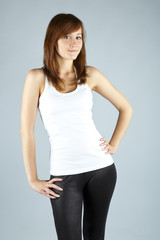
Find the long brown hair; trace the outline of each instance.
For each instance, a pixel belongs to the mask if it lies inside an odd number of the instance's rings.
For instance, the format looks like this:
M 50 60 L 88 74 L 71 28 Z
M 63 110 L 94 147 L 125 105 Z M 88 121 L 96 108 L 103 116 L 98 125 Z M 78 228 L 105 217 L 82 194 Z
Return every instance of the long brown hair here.
M 75 84 L 81 84 L 79 85 L 86 83 L 86 77 L 90 76 L 86 72 L 85 64 L 86 66 L 86 51 L 85 47 L 86 33 L 84 27 L 84 26 L 81 20 L 72 14 L 69 14 L 62 13 L 55 15 L 50 21 L 46 31 L 46 34 L 44 42 L 44 48 L 43 65 L 42 69 L 44 73 L 47 77 L 49 82 L 51 82 L 58 90 L 62 91 L 64 90 L 59 84 L 61 81 L 64 85 L 64 79 L 60 78 L 59 73 L 58 64 L 56 56 L 57 53 L 56 48 L 58 39 L 65 35 L 77 30 L 81 27 L 82 31 L 82 48 L 79 54 L 75 60 L 73 60 L 73 64 L 76 70 L 77 78 L 74 83 Z

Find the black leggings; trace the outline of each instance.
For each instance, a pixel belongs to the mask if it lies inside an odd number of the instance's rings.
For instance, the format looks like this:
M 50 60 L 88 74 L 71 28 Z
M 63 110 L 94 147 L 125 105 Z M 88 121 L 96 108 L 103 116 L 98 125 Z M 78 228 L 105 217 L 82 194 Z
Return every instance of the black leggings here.
M 104 240 L 105 233 L 105 229 L 106 221 L 110 203 L 115 186 L 117 178 L 117 173 L 116 168 L 114 162 L 113 164 L 103 168 L 77 174 L 67 175 L 57 175 L 59 176 L 50 175 L 50 179 L 59 177 L 63 179 L 63 181 L 58 181 L 53 183 L 63 188 L 63 191 L 53 188 L 49 188 L 61 196 L 53 199 L 50 198 L 54 219 L 58 240 L 82 240 L 81 222 L 82 210 L 82 203 L 84 203 L 83 228 L 83 236 L 84 240 Z

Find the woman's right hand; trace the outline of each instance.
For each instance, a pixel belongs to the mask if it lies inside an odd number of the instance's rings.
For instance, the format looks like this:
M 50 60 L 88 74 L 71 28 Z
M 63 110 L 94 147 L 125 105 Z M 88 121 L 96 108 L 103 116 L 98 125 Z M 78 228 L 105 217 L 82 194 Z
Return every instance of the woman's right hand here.
M 52 178 L 52 179 L 48 181 L 42 180 L 37 179 L 37 180 L 31 182 L 30 184 L 31 188 L 39 193 L 44 195 L 50 198 L 54 199 L 59 196 L 59 195 L 52 191 L 50 188 L 55 188 L 55 189 L 63 191 L 63 189 L 55 184 L 52 183 L 56 181 L 61 181 L 64 179 L 58 178 Z

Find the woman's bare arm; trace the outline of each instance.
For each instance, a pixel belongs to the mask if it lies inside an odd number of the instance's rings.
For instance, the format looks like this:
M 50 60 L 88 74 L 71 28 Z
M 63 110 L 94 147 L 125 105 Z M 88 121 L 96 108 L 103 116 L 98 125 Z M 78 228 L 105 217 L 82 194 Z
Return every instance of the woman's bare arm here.
M 34 130 L 37 112 L 38 103 L 41 90 L 40 91 L 40 86 L 44 85 L 43 86 L 43 90 L 45 86 L 45 77 L 42 71 L 38 69 L 33 69 L 28 72 L 25 81 L 22 99 L 21 118 L 21 134 L 23 154 L 25 169 L 30 187 L 37 192 L 46 196 L 53 199 L 57 197 L 59 197 L 60 196 L 50 189 L 53 188 L 60 190 L 64 190 L 55 184 L 52 184 L 56 181 L 61 181 L 64 179 L 58 178 L 53 178 L 49 181 L 45 180 L 39 180 L 38 177 L 36 165 L 36 158 L 35 143 Z
M 92 89 L 98 93 L 112 103 L 116 108 L 119 112 L 119 114 L 116 126 L 110 141 L 109 142 L 110 145 L 116 150 L 118 147 L 128 127 L 132 117 L 133 111 L 133 109 L 131 105 L 127 99 L 114 87 L 105 75 L 96 68 L 94 67 L 89 66 L 88 68 L 90 75 L 91 73 L 91 78 L 93 87 Z
M 34 69 L 29 71 L 26 76 L 23 92 L 22 100 L 21 115 L 21 134 L 22 146 L 25 169 L 27 176 L 29 184 L 33 181 L 37 180 L 38 178 L 36 166 L 35 141 L 34 132 L 35 120 L 36 122 L 37 108 L 40 90 L 40 86 L 42 79 L 42 74 L 38 72 L 40 71 Z

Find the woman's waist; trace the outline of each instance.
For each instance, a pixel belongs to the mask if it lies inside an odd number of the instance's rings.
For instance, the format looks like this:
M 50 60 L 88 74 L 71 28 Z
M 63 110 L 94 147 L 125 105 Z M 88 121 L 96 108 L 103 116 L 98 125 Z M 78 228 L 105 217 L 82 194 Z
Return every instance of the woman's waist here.
M 70 133 L 69 135 L 61 134 L 57 135 L 53 138 L 50 138 L 50 145 L 52 150 L 57 151 L 62 151 L 60 150 L 69 151 L 67 150 L 71 151 L 75 149 L 77 152 L 77 149 L 80 149 L 80 151 L 85 151 L 89 149 L 97 148 L 101 147 L 98 145 L 102 142 L 100 142 L 101 135 L 96 132 L 97 133 L 76 134 Z
M 97 131 L 96 127 L 86 127 L 82 128 L 70 127 L 63 128 L 65 127 L 63 127 L 59 128 L 53 129 L 53 131 L 48 131 L 48 134 L 50 143 L 62 142 L 82 141 L 86 141 L 84 140 L 90 141 L 91 139 L 91 141 L 95 139 L 100 138 L 102 137 L 98 130 Z

